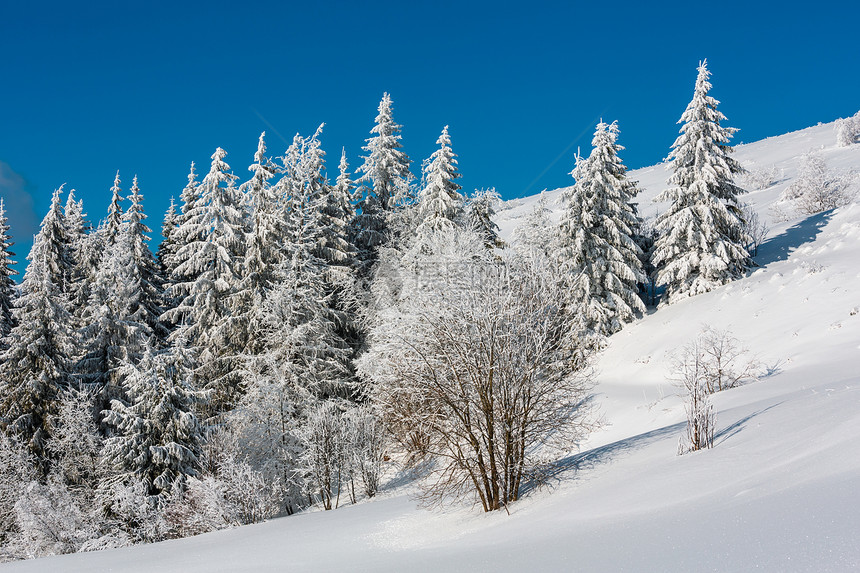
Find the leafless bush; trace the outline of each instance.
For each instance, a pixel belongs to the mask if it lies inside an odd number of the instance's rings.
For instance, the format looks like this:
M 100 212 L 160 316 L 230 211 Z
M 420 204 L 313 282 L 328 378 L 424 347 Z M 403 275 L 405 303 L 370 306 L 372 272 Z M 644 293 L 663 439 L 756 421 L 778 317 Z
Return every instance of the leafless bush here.
M 842 206 L 850 202 L 852 196 L 849 189 L 857 177 L 851 172 L 834 173 L 828 167 L 820 153 L 812 152 L 803 156 L 797 178 L 786 190 L 781 197 L 781 201 L 793 201 L 797 211 L 802 214 L 813 214 Z
M 708 359 L 701 340 L 697 338 L 685 347 L 680 355 L 674 360 L 672 379 L 682 387 L 685 393 L 685 409 L 687 421 L 685 439 L 679 446 L 679 454 L 713 447 L 715 428 L 715 412 L 711 403 L 706 364 Z
M 721 330 L 705 326 L 698 338 L 698 342 L 704 355 L 704 361 L 702 366 L 707 390 L 712 393 L 735 387 L 756 379 L 761 368 L 760 362 L 750 356 L 749 352 L 738 339 L 734 337 L 729 330 Z
M 686 442 L 682 442 L 679 453 L 713 447 L 715 416 L 710 400 L 710 395 L 716 392 L 735 387 L 756 379 L 761 368 L 760 363 L 750 356 L 739 340 L 733 336 L 729 330 L 720 330 L 706 325 L 696 338 L 676 353 L 672 361 L 670 378 L 683 389 L 685 398 L 685 409 L 687 417 Z
M 309 414 L 308 418 L 299 433 L 303 446 L 303 451 L 300 458 L 301 468 L 305 476 L 308 495 L 326 510 L 330 510 L 338 506 L 340 494 L 349 470 L 348 465 L 350 461 L 345 446 L 344 426 L 341 408 L 332 401 L 325 401 Z
M 352 409 L 345 414 L 344 418 L 346 425 L 345 436 L 351 476 L 356 473 L 361 480 L 365 495 L 372 498 L 379 490 L 383 463 L 386 455 L 383 424 L 370 407 L 361 406 Z M 354 486 L 351 481 L 351 489 L 352 501 L 355 502 Z
M 781 171 L 777 169 L 775 165 L 770 166 L 752 167 L 747 168 L 747 171 L 742 175 L 741 180 L 744 187 L 753 190 L 762 190 L 770 187 L 779 181 L 781 175 Z
M 854 116 L 847 118 L 837 120 L 837 145 L 840 147 L 845 147 L 856 143 L 860 135 L 860 110 Z
M 767 237 L 769 231 L 769 227 L 766 223 L 750 205 L 743 205 L 742 212 L 746 234 L 751 238 L 751 243 L 746 250 L 753 256 L 757 255 L 758 248 L 764 241 Z
M 505 260 L 504 272 L 486 273 L 480 281 L 465 281 L 453 288 L 450 283 L 425 284 L 412 290 L 407 283 L 401 303 L 379 316 L 371 334 L 371 349 L 360 359 L 359 372 L 373 383 L 373 397 L 395 439 L 405 448 L 410 448 L 415 430 L 427 439 L 415 456 L 436 462 L 424 487 L 425 501 L 434 502 L 474 493 L 485 511 L 499 510 L 518 498 L 522 480 L 537 463 L 537 453 L 557 440 L 569 448 L 587 431 L 588 378 L 567 369 L 565 338 L 568 326 L 556 303 L 561 297 L 547 276 L 552 265 L 526 257 Z M 499 265 L 478 240 L 473 251 L 451 252 L 445 245 L 457 244 L 448 237 L 438 237 L 425 256 L 436 259 L 443 256 L 477 265 Z

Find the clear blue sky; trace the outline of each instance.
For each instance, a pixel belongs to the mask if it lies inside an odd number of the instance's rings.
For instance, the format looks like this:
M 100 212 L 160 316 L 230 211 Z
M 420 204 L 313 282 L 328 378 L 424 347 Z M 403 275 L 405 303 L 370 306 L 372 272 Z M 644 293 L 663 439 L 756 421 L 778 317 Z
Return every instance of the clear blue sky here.
M 5 2 L 0 18 L 0 193 L 9 207 L 18 260 L 23 260 L 55 187 L 63 183 L 75 188 L 93 222 L 104 216 L 115 171 L 120 170 L 125 191 L 137 173 L 152 227 L 157 231 L 171 195 L 178 197 L 192 159 L 205 171 L 215 147 L 225 147 L 234 172 L 246 179 L 259 132 L 267 130 L 270 155 L 281 155 L 295 132 L 308 135 L 324 121 L 323 143 L 333 172 L 343 146 L 354 170 L 384 90 L 393 94 L 395 120 L 403 125 L 403 143 L 417 173 L 421 160 L 432 152 L 440 129 L 448 123 L 466 189 L 495 186 L 506 199 L 568 184 L 577 145 L 587 152 L 596 120 L 619 120 L 625 163 L 632 169 L 664 159 L 679 128 L 675 123 L 691 97 L 698 61 L 708 57 L 714 89 L 730 126 L 741 128 L 735 142 L 751 141 L 850 115 L 860 109 L 860 41 L 855 30 L 860 11 L 857 2 L 784 3 L 766 9 L 756 2 L 465 2 L 400 0 L 389 2 L 74 2 Z

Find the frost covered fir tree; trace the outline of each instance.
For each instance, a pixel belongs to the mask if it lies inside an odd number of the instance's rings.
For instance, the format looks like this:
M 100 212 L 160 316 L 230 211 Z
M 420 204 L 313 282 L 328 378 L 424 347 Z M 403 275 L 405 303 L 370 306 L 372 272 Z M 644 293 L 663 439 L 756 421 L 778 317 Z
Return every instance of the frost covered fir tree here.
M 73 334 L 70 329 L 71 319 L 65 281 L 71 270 L 68 239 L 60 203 L 61 188 L 54 191 L 51 207 L 42 222 L 28 257 L 29 263 L 22 282 L 21 291 L 13 310 L 14 325 L 7 339 L 8 347 L 0 358 L 0 423 L 7 434 L 18 436 L 34 456 L 41 473 L 46 476 L 50 463 L 44 446 L 51 435 L 51 419 L 58 412 L 58 394 L 68 385 L 71 356 L 74 350 Z
M 388 219 L 396 204 L 402 202 L 403 197 L 409 194 L 409 183 L 412 178 L 409 168 L 410 161 L 402 149 L 400 131 L 402 126 L 393 121 L 391 97 L 385 92 L 379 106 L 375 125 L 371 130 L 372 135 L 363 148 L 367 153 L 362 164 L 356 171 L 362 175 L 356 181 L 362 185 L 363 197 L 359 204 L 359 210 L 354 223 L 355 243 L 359 251 L 359 256 L 363 269 L 367 271 L 376 259 L 376 249 L 387 240 Z
M 131 251 L 133 268 L 131 272 L 139 283 L 139 289 L 132 301 L 131 316 L 135 322 L 146 324 L 150 332 L 155 335 L 158 341 L 163 341 L 167 335 L 167 330 L 159 319 L 162 312 L 162 291 L 164 280 L 157 262 L 148 245 L 151 229 L 144 223 L 147 217 L 143 209 L 143 197 L 139 189 L 137 176 L 135 176 L 130 191 L 131 204 L 124 216 L 124 225 L 120 232 L 127 234 L 126 240 Z
M 247 238 L 246 255 L 244 259 L 244 276 L 245 288 L 252 292 L 264 292 L 270 289 L 275 280 L 274 271 L 281 259 L 281 248 L 283 228 L 283 220 L 278 211 L 279 201 L 274 188 L 270 183 L 277 173 L 277 168 L 266 155 L 265 132 L 260 135 L 257 150 L 254 156 L 254 163 L 248 168 L 253 174 L 251 179 L 240 187 L 251 215 L 250 219 L 250 232 Z
M 551 217 L 552 212 L 549 206 L 549 200 L 544 189 L 540 195 L 532 210 L 527 216 L 524 222 L 515 229 L 512 236 L 514 248 L 524 253 L 534 251 L 550 258 L 551 245 L 555 235 L 555 227 Z
M 564 302 L 579 345 L 584 343 L 587 350 L 600 349 L 605 337 L 620 330 L 624 322 L 632 320 L 636 312 L 643 312 L 645 308 L 639 297 L 637 283 L 645 281 L 639 256 L 642 252 L 632 238 L 638 225 L 638 220 L 631 205 L 636 188 L 634 183 L 628 180 L 625 167 L 618 156 L 621 146 L 616 143 L 618 132 L 617 123 L 608 125 L 600 121 L 592 141 L 593 149 L 588 159 L 578 158 L 572 174 L 576 184 L 561 191 L 564 211 L 556 237 L 556 255 L 567 298 Z
M 0 199 L 0 349 L 5 348 L 3 340 L 7 337 L 11 330 L 13 325 L 12 309 L 15 292 L 15 284 L 12 277 L 19 273 L 12 267 L 17 263 L 12 258 L 15 254 L 9 250 L 13 245 L 9 232 L 9 227 L 3 199 Z
M 245 205 L 250 215 L 249 231 L 245 238 L 245 254 L 241 271 L 240 283 L 234 295 L 234 304 L 244 312 L 237 317 L 236 328 L 245 330 L 243 351 L 253 355 L 260 351 L 262 342 L 260 334 L 263 301 L 278 279 L 276 272 L 283 256 L 282 250 L 284 223 L 283 216 L 279 209 L 280 202 L 274 187 L 270 182 L 276 176 L 277 168 L 266 155 L 265 131 L 260 136 L 252 165 L 248 168 L 253 174 L 250 180 L 240 186 Z
M 129 484 L 143 481 L 148 495 L 163 498 L 177 485 L 181 486 L 186 476 L 196 475 L 199 468 L 199 459 L 204 438 L 203 429 L 193 411 L 200 394 L 189 387 L 190 365 L 181 340 L 168 349 L 157 352 L 150 347 L 138 364 L 126 363 L 120 371 L 127 400 L 113 400 L 104 420 L 115 429 L 115 434 L 106 440 L 102 453 L 103 462 L 112 473 L 100 483 L 100 489 L 108 490 L 116 483 Z
M 463 197 L 460 193 L 461 186 L 455 182 L 460 176 L 457 170 L 457 162 L 456 157 L 451 148 L 451 143 L 447 125 L 435 143 L 440 146 L 431 156 L 426 168 L 424 180 L 425 184 L 419 195 L 417 233 L 423 233 L 450 230 L 462 216 L 463 206 Z
M 318 254 L 325 265 L 323 276 L 328 309 L 334 322 L 337 335 L 353 350 L 360 345 L 361 329 L 356 316 L 357 304 L 357 249 L 352 240 L 350 225 L 356 213 L 352 202 L 354 186 L 349 174 L 345 151 L 342 150 L 338 176 L 334 185 L 326 185 L 321 213 L 321 242 Z
M 700 64 L 693 98 L 679 121 L 683 125 L 668 158 L 672 172 L 667 189 L 657 197 L 657 201 L 669 201 L 670 205 L 658 218 L 655 225 L 659 235 L 652 252 L 651 262 L 656 269 L 655 283 L 666 286 L 665 301 L 670 303 L 706 292 L 743 276 L 752 263 L 744 245 L 750 242 L 745 229 L 737 196 L 745 191 L 733 182 L 733 176 L 743 172 L 742 166 L 730 156 L 733 149 L 728 143 L 736 129 L 723 127 L 719 124 L 726 117 L 716 109 L 719 102 L 708 94 L 712 86 L 708 80 L 710 76 L 705 60 Z
M 83 211 L 83 203 L 75 200 L 75 190 L 71 189 L 68 194 L 64 209 L 64 219 L 70 246 L 70 256 L 72 264 L 72 272 L 69 278 L 70 283 L 70 301 L 76 316 L 80 316 L 78 309 L 86 300 L 87 280 L 91 275 L 85 261 L 87 234 L 89 230 L 89 223 L 85 220 L 86 215 Z
M 180 213 L 176 215 L 175 229 L 170 233 L 171 245 L 171 252 L 163 259 L 165 280 L 164 289 L 164 300 L 165 312 L 160 319 L 171 329 L 175 326 L 182 315 L 174 311 L 184 297 L 179 285 L 193 283 L 199 273 L 190 265 L 182 265 L 195 252 L 193 248 L 184 248 L 201 240 L 203 236 L 203 230 L 197 222 L 191 220 L 191 214 L 197 212 L 200 200 L 200 190 L 194 163 L 192 161 L 186 184 L 181 193 L 180 198 L 182 203 Z M 184 268 L 180 273 L 179 267 Z
M 294 370 L 304 372 L 300 377 L 307 388 L 320 397 L 349 396 L 352 392 L 349 362 L 351 350 L 338 326 L 339 312 L 333 305 L 333 283 L 329 264 L 325 257 L 333 255 L 320 247 L 326 245 L 325 234 L 332 232 L 330 221 L 325 215 L 329 188 L 324 175 L 324 156 L 319 140 L 320 128 L 310 139 L 296 136 L 287 157 L 285 178 L 288 182 L 278 186 L 288 185 L 286 205 L 287 226 L 283 238 L 284 259 L 279 270 L 280 281 L 273 290 L 266 305 L 268 333 L 266 347 Z
M 117 171 L 113 185 L 111 189 L 112 196 L 108 211 L 108 215 L 105 221 L 104 232 L 105 245 L 110 246 L 115 242 L 120 230 L 123 219 L 123 214 L 120 202 L 124 199 L 120 194 L 121 190 L 120 186 L 121 180 L 120 181 L 119 171 Z
M 170 341 L 187 340 L 199 366 L 195 372 L 195 380 L 202 387 L 212 390 L 213 394 L 208 413 L 214 415 L 231 408 L 242 391 L 237 370 L 237 356 L 245 341 L 241 340 L 242 330 L 237 327 L 236 319 L 243 311 L 236 307 L 235 293 L 239 289 L 245 246 L 246 220 L 239 192 L 235 185 L 236 178 L 225 161 L 226 152 L 219 147 L 212 156 L 211 168 L 196 190 L 200 196 L 184 216 L 178 230 L 182 243 L 176 255 L 177 265 L 172 280 L 177 281 L 170 287 L 179 301 L 177 305 L 165 312 L 164 318 L 177 325 L 169 337 Z
M 111 400 L 122 396 L 123 392 L 118 377 L 119 368 L 126 362 L 135 362 L 139 360 L 153 332 L 141 310 L 144 293 L 141 277 L 134 253 L 134 242 L 130 222 L 124 222 L 120 229 L 120 234 L 104 254 L 90 290 L 91 294 L 82 318 L 82 324 L 79 335 L 82 355 L 76 366 L 76 371 L 84 386 L 94 394 L 98 411 L 108 408 Z
M 175 255 L 176 251 L 176 244 L 174 234 L 178 224 L 179 216 L 177 212 L 176 205 L 173 197 L 171 196 L 169 207 L 166 211 L 163 218 L 161 230 L 162 240 L 158 247 L 156 256 L 161 274 L 165 281 L 165 288 L 172 269 L 172 259 Z
M 324 194 L 321 223 L 322 227 L 322 243 L 320 249 L 320 256 L 331 267 L 336 267 L 340 269 L 342 274 L 350 274 L 349 269 L 354 266 L 356 253 L 356 249 L 351 240 L 349 225 L 355 216 L 355 209 L 352 203 L 354 185 L 350 177 L 345 151 L 343 149 L 339 165 L 339 174 L 334 185 L 327 185 Z
M 489 249 L 504 247 L 504 243 L 498 235 L 499 227 L 493 220 L 496 207 L 502 200 L 495 188 L 476 190 L 469 199 L 466 208 L 466 215 L 468 226 L 483 238 L 485 246 Z

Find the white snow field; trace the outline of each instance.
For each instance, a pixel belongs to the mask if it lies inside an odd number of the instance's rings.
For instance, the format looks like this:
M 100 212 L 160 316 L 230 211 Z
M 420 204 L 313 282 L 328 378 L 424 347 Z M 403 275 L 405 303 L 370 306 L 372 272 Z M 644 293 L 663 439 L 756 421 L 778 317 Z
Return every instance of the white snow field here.
M 410 495 L 414 485 L 389 486 L 378 499 L 328 512 L 310 512 L 261 524 L 153 545 L 4 564 L 1 571 L 127 572 L 148 571 L 575 571 L 860 571 L 860 202 L 834 211 L 772 225 L 769 241 L 758 252 L 759 269 L 731 285 L 653 312 L 615 335 L 597 364 L 597 401 L 606 424 L 560 464 L 550 485 L 528 493 L 506 513 L 483 514 L 478 508 L 421 509 Z M 716 394 L 717 434 L 714 449 L 677 456 L 685 418 L 678 389 L 666 380 L 671 352 L 691 340 L 704 325 L 731 330 L 770 371 L 761 381 Z M 776 167 L 782 181 L 767 190 L 750 192 L 745 198 L 769 221 L 769 207 L 795 176 L 800 154 L 820 148 L 831 169 L 860 168 L 860 144 L 837 149 L 834 124 L 827 124 L 738 147 L 736 156 L 745 166 Z M 659 208 L 649 202 L 664 186 L 668 172 L 660 165 L 632 172 L 644 189 L 639 207 L 646 216 Z M 531 198 L 512 202 L 498 216 L 506 236 L 536 201 Z

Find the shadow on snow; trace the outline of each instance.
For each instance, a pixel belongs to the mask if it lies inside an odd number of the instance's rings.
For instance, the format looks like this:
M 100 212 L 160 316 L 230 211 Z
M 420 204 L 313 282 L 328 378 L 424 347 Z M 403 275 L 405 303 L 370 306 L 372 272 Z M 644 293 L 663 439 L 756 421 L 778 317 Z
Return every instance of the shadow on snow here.
M 539 476 L 535 476 L 522 486 L 520 493 L 521 497 L 545 486 L 551 486 L 560 482 L 567 476 L 574 474 L 581 470 L 590 469 L 610 461 L 615 457 L 649 445 L 672 435 L 682 437 L 687 421 L 670 425 L 569 456 L 545 466 Z M 715 447 L 742 431 L 748 422 L 754 418 L 781 404 L 781 402 L 752 413 L 738 420 L 715 433 L 714 438 Z
M 760 268 L 775 262 L 787 260 L 791 253 L 802 245 L 812 241 L 818 236 L 833 214 L 833 209 L 812 215 L 790 227 L 780 234 L 767 240 L 758 247 L 758 254 L 754 259 Z

